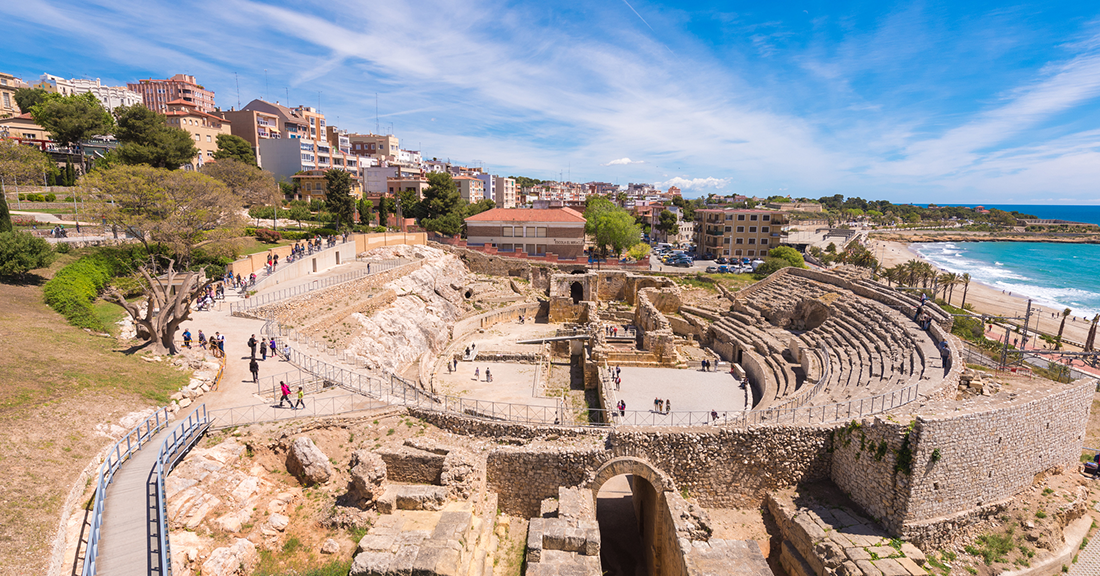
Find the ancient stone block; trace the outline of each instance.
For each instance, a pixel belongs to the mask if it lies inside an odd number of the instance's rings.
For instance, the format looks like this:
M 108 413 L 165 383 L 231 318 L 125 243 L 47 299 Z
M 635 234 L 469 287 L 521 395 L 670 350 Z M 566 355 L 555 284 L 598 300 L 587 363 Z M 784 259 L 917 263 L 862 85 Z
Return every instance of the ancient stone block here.
M 288 450 L 286 463 L 288 471 L 302 482 L 306 484 L 314 484 L 327 482 L 334 473 L 328 458 L 313 442 L 310 438 L 304 436 L 295 439 Z
M 348 490 L 349 499 L 357 506 L 364 509 L 368 507 L 382 495 L 387 472 L 386 465 L 382 458 L 377 454 L 364 450 L 354 452 L 351 463 L 352 467 L 350 472 L 351 478 Z
M 207 559 L 202 565 L 202 573 L 214 576 L 235 576 L 243 565 L 246 573 L 258 563 L 259 557 L 255 545 L 248 540 L 242 538 L 235 541 L 231 546 L 218 548 L 212 551 Z

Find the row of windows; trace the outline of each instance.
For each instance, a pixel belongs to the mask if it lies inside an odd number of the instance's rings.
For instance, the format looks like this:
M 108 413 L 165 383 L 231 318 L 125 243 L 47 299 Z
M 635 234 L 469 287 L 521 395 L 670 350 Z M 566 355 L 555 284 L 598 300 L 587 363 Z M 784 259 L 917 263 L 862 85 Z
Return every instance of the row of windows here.
M 515 227 L 505 226 L 502 229 L 502 237 L 546 237 L 546 227 L 527 227 L 519 226 Z
M 745 226 L 736 226 L 736 233 L 745 233 Z M 760 233 L 769 233 L 771 227 L 765 226 L 760 228 Z M 757 226 L 751 226 L 747 228 L 749 233 L 757 233 Z M 725 232 L 731 232 L 732 228 L 733 227 L 727 226 L 725 228 Z
M 497 247 L 501 251 L 517 251 L 521 250 L 528 254 L 539 255 L 546 255 L 546 245 L 538 244 L 501 244 Z
M 760 240 L 760 245 L 769 245 L 769 239 L 764 238 Z M 751 245 L 756 244 L 756 238 L 748 238 L 747 244 Z M 741 244 L 745 243 L 743 238 L 735 238 L 735 244 Z
M 751 257 L 756 256 L 756 250 L 749 250 L 745 253 L 740 249 L 736 249 L 733 251 L 733 255 L 738 257 L 743 256 Z M 760 256 L 763 256 L 767 254 L 767 251 L 761 249 Z M 725 250 L 723 255 L 727 256 L 731 255 L 729 250 Z
M 758 221 L 758 214 L 752 214 L 748 216 L 750 221 Z M 746 214 L 737 214 L 737 221 L 744 221 Z M 770 221 L 770 215 L 766 214 L 762 216 L 761 220 L 766 221 Z M 733 214 L 726 214 L 726 220 L 733 220 Z

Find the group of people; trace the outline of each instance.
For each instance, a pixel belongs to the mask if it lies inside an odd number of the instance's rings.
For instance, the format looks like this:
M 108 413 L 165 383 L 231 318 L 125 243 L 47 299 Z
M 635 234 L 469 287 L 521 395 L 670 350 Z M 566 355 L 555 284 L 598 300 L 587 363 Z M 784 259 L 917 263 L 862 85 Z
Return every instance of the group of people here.
M 605 335 L 609 337 L 618 337 L 619 331 L 619 326 L 605 326 Z M 635 331 L 632 326 L 624 326 L 623 328 L 624 336 L 628 336 Z
M 701 361 L 702 366 L 702 370 L 705 372 L 714 371 L 714 365 L 710 359 L 705 359 Z
M 52 229 L 50 233 L 52 237 L 57 238 L 67 238 L 67 231 L 63 225 L 59 224 Z
M 665 399 L 655 398 L 654 403 L 654 408 L 657 413 L 662 414 L 669 414 L 671 410 L 671 403 L 670 399 Z
M 229 286 L 232 288 L 239 289 L 255 284 L 256 280 L 256 275 L 253 273 L 246 277 L 242 277 L 239 273 L 234 276 L 232 273 L 226 273 L 222 279 L 222 284 Z M 222 294 L 224 296 L 224 288 Z
M 487 366 L 485 372 L 485 382 L 492 382 L 493 380 L 490 370 Z M 480 368 L 475 368 L 474 376 L 474 380 L 480 380 Z
M 913 319 L 923 330 L 929 331 L 932 319 L 930 314 L 924 311 L 924 307 L 928 300 L 928 296 L 922 293 L 921 295 L 920 304 L 916 309 Z
M 213 356 L 218 357 L 224 357 L 225 336 L 215 331 L 215 335 L 208 338 L 201 329 L 198 332 L 198 344 L 199 348 L 205 350 L 209 349 Z M 188 327 L 184 329 L 183 336 L 183 345 L 187 348 L 192 348 L 193 337 Z
M 280 381 L 280 389 L 281 395 L 279 405 L 279 407 L 283 407 L 285 402 L 291 402 L 290 397 L 291 391 L 289 386 L 284 381 Z M 292 402 L 290 407 L 293 409 L 304 408 L 304 391 L 302 386 L 298 386 L 297 393 L 297 402 Z
M 260 355 L 260 361 L 265 361 L 269 354 L 274 358 L 277 354 L 278 350 L 276 341 L 274 337 L 267 339 L 257 339 L 254 333 L 247 342 L 250 349 L 250 362 L 249 367 L 252 374 L 254 383 L 258 383 L 258 378 L 259 366 L 256 356 L 258 348 Z M 284 354 L 288 359 L 290 355 L 290 349 L 289 344 L 284 344 Z

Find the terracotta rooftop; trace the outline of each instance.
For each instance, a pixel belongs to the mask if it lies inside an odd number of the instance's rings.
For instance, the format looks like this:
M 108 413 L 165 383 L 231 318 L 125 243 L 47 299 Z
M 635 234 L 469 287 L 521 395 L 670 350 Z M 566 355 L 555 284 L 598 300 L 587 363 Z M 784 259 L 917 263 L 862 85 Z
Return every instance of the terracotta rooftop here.
M 569 208 L 530 209 L 516 208 L 495 208 L 467 218 L 466 222 L 504 221 L 519 222 L 551 222 L 582 223 L 587 222 L 581 213 Z

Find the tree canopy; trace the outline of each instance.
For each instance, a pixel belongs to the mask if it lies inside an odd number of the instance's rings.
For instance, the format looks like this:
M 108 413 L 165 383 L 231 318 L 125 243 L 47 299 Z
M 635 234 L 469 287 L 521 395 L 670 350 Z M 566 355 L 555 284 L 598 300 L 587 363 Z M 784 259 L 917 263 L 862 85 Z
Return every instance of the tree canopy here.
M 586 208 L 584 214 L 586 220 L 585 231 L 586 235 L 595 235 L 599 215 L 614 211 L 618 208 L 612 202 L 605 197 L 601 196 L 589 196 L 586 200 Z
M 116 112 L 118 116 L 118 127 L 116 135 L 121 145 L 114 151 L 122 163 L 134 165 L 141 164 L 173 170 L 192 161 L 199 152 L 190 133 L 183 129 L 170 126 L 166 123 L 166 117 L 139 104 L 121 107 Z
M 669 236 L 676 236 L 679 232 L 678 218 L 676 214 L 668 210 L 664 210 L 659 215 L 659 220 L 656 228 Z
M 431 173 L 427 175 L 429 186 L 424 192 L 424 198 L 420 203 L 423 214 L 422 226 L 427 230 L 453 236 L 461 233 L 464 222 L 466 203 L 462 198 L 450 174 L 444 173 Z
M 54 141 L 64 146 L 78 145 L 83 141 L 98 135 L 106 135 L 114 132 L 115 126 L 113 117 L 91 93 L 83 93 L 78 95 L 66 96 L 50 94 L 30 110 L 35 122 L 48 131 Z
M 24 232 L 0 231 L 0 277 L 20 276 L 25 275 L 28 271 L 49 266 L 56 255 L 47 241 Z
M 601 253 L 605 253 L 609 248 L 615 255 L 620 255 L 625 250 L 638 243 L 641 238 L 641 231 L 630 214 L 624 210 L 619 210 L 599 214 L 596 223 L 595 243 L 600 249 Z
M 220 134 L 216 136 L 217 148 L 214 158 L 218 160 L 233 159 L 245 164 L 256 166 L 257 164 L 255 154 L 250 143 L 241 137 L 229 134 Z
M 759 276 L 767 276 L 784 267 L 792 267 L 805 268 L 804 258 L 797 250 L 789 246 L 778 246 L 770 250 L 764 260 L 764 263 L 757 267 L 755 273 Z
M 102 213 L 108 224 L 118 226 L 143 242 L 148 249 L 150 243 L 163 243 L 175 254 L 185 268 L 190 266 L 193 249 L 201 241 L 237 235 L 233 230 L 241 225 L 239 210 L 242 202 L 234 193 L 218 180 L 197 172 L 172 171 L 141 165 L 122 165 L 94 171 L 83 179 L 82 183 L 89 195 L 99 200 Z
M 49 92 L 40 88 L 21 88 L 15 91 L 14 96 L 17 105 L 23 113 L 30 113 L 34 107 L 47 99 Z
M 273 174 L 257 167 L 237 160 L 233 158 L 225 158 L 215 162 L 207 163 L 202 167 L 201 172 L 225 184 L 233 193 L 239 197 L 245 206 L 273 205 L 281 200 L 282 193 L 280 187 L 276 185 Z
M 0 179 L 9 184 L 18 183 L 35 182 L 39 184 L 43 183 L 43 174 L 49 172 L 54 169 L 54 164 L 48 156 L 36 148 L 20 144 L 13 140 L 0 140 Z
M 13 231 L 13 224 L 10 215 L 10 211 L 7 203 L 5 194 L 0 193 L 0 233 Z
M 355 208 L 355 200 L 351 194 L 351 177 L 349 173 L 340 169 L 331 169 L 325 172 L 325 177 L 327 185 L 326 196 L 326 203 L 329 209 L 337 218 L 337 229 L 352 226 L 354 222 Z

